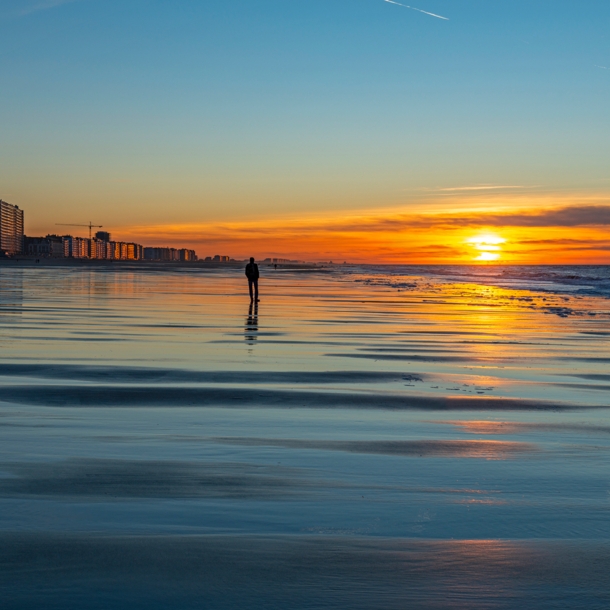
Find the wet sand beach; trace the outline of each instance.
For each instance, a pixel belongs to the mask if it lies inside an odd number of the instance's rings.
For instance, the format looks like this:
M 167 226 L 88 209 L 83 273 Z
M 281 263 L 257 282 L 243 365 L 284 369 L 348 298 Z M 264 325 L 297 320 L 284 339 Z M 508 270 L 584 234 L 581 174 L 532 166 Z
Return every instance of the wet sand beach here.
M 321 269 L 261 269 L 261 303 L 250 305 L 243 269 L 234 267 L 37 266 L 2 262 L 0 268 L 0 590 L 4 608 L 456 608 L 607 608 L 610 604 L 610 350 L 609 268 L 512 268 L 493 272 L 478 268 L 423 268 L 333 267 Z

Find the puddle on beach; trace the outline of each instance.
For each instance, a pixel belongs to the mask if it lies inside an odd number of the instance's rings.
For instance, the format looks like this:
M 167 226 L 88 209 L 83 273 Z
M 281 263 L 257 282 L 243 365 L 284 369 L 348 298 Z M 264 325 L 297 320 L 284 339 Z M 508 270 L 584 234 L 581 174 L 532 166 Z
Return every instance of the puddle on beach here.
M 571 607 L 609 606 L 610 530 L 609 301 L 597 295 L 528 290 L 421 275 L 385 281 L 379 272 L 262 270 L 261 303 L 251 307 L 241 269 L 42 267 L 0 265 L 0 587 L 10 607 L 82 607 L 83 595 L 96 600 L 90 607 L 166 607 L 171 599 L 183 607 L 268 607 L 439 608 L 450 595 L 465 608 Z

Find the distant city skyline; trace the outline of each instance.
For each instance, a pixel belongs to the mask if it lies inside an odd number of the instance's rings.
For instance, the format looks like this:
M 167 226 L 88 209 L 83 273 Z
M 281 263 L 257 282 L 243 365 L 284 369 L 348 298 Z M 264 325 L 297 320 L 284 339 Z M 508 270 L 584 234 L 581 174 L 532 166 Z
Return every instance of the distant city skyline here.
M 6 252 L 10 256 L 16 257 L 23 256 L 84 259 L 103 260 L 133 260 L 193 262 L 198 260 L 196 251 L 184 248 L 162 247 L 147 247 L 137 243 L 113 240 L 109 232 L 99 231 L 92 237 L 83 237 L 67 234 L 48 234 L 44 236 L 32 236 L 22 235 L 20 241 L 22 245 L 19 249 Z
M 109 231 L 97 231 L 93 237 L 92 227 L 102 228 L 98 225 L 73 223 L 56 225 L 76 227 L 89 227 L 89 238 L 67 233 L 49 233 L 45 235 L 35 236 L 25 234 L 24 225 L 25 214 L 24 210 L 15 205 L 0 199 L 0 258 L 30 256 L 37 258 L 69 258 L 86 259 L 171 261 L 194 262 L 199 258 L 193 249 L 166 247 L 145 247 L 138 243 L 113 240 Z

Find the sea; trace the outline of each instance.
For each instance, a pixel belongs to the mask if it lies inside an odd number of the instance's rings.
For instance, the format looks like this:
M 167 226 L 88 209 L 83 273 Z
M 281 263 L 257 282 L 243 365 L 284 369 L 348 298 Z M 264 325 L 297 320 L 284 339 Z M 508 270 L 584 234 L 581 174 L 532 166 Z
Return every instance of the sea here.
M 363 280 L 387 282 L 388 286 L 400 288 L 401 277 L 408 288 L 416 278 L 421 280 L 428 278 L 439 283 L 477 284 L 524 291 L 543 292 L 576 296 L 596 296 L 610 298 L 610 265 L 554 266 L 531 266 L 499 265 L 414 266 L 364 266 L 355 268 L 363 275 Z
M 369 265 L 261 266 L 260 303 L 251 303 L 241 266 L 193 264 L 57 264 L 0 260 L 0 597 L 3 609 L 298 609 L 581 609 L 610 608 L 610 266 L 373 266 Z

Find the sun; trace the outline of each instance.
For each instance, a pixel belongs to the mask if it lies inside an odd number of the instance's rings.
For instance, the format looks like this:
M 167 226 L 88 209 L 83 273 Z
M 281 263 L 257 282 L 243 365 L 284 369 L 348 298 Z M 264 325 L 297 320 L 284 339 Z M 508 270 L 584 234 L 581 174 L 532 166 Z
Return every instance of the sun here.
M 501 245 L 505 243 L 505 239 L 498 235 L 493 233 L 484 233 L 472 237 L 466 240 L 466 243 L 476 249 L 474 261 L 489 262 L 496 261 L 501 258 Z
M 500 256 L 500 254 L 496 252 L 482 252 L 473 260 L 482 261 L 488 261 L 486 262 L 499 260 Z

